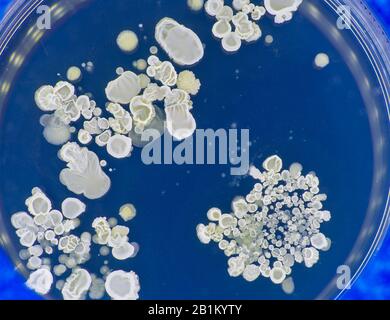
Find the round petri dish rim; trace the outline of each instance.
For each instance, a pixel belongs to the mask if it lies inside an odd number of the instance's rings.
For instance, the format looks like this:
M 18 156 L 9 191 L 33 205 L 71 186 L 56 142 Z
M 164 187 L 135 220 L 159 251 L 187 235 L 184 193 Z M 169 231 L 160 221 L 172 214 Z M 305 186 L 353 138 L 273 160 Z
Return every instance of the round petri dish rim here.
M 378 21 L 369 9 L 369 5 L 365 1 L 343 0 L 323 0 L 337 15 L 337 10 L 341 5 L 348 6 L 351 10 L 351 31 L 354 37 L 363 49 L 375 74 L 381 90 L 382 100 L 382 109 L 374 110 L 384 126 L 380 132 L 373 132 L 374 158 L 375 157 L 373 189 L 365 223 L 362 229 L 361 235 L 357 241 L 353 251 L 363 249 L 364 231 L 372 221 L 372 216 L 379 216 L 373 241 L 364 247 L 366 254 L 354 271 L 350 284 L 354 283 L 381 244 L 389 226 L 389 220 L 390 210 L 389 206 L 390 194 L 390 185 L 388 164 L 390 163 L 390 120 L 390 45 L 389 38 Z M 34 12 L 39 5 L 45 4 L 45 0 L 14 0 L 0 23 L 0 57 L 4 53 L 9 43 L 25 20 Z M 28 271 L 13 250 L 13 246 L 3 228 L 2 217 L 0 213 L 0 245 L 3 245 L 8 252 L 15 266 L 24 276 L 28 276 Z M 321 299 L 334 298 L 338 299 L 346 289 L 338 289 L 336 284 L 337 278 L 335 277 L 317 298 Z M 66 14 L 81 5 L 89 2 L 91 0 L 67 0 L 68 5 L 64 13 L 57 18 L 61 20 Z M 0 96 L 0 112 L 5 100 Z M 375 169 L 380 169 L 386 173 L 380 175 Z M 382 199 L 377 198 L 378 192 L 382 194 Z M 353 263 L 352 254 L 347 260 Z M 382 212 L 378 215 L 378 206 Z M 372 205 L 375 201 L 381 204 Z M 383 146 L 378 146 L 380 140 Z M 379 139 L 384 137 L 384 141 Z

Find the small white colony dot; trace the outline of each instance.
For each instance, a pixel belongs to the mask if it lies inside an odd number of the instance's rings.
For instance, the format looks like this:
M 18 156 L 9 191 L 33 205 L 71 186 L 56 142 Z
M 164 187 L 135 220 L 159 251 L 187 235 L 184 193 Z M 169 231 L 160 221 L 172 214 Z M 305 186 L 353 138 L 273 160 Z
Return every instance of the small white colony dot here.
M 53 271 L 55 275 L 59 277 L 60 276 L 65 273 L 67 269 L 65 265 L 61 264 L 54 266 Z
M 225 51 L 230 52 L 235 52 L 239 50 L 241 46 L 241 40 L 237 33 L 233 32 L 231 32 L 229 33 L 223 37 L 222 42 L 222 46 Z
M 19 251 L 19 257 L 21 260 L 25 260 L 29 259 L 30 255 L 29 251 L 27 249 L 23 249 Z
M 110 270 L 109 267 L 104 265 L 104 266 L 101 267 L 100 270 L 99 270 L 102 275 L 106 275 L 105 274 L 109 273 Z M 103 284 L 104 286 L 104 283 Z
M 92 61 L 88 61 L 90 62 L 87 62 L 86 67 L 87 68 L 85 68 L 87 72 L 92 73 L 94 70 L 94 63 Z
M 199 224 L 196 228 L 197 236 L 200 242 L 204 244 L 209 244 L 211 240 L 209 236 L 206 233 L 206 226 L 203 224 Z
M 224 1 L 222 0 L 207 0 L 205 4 L 205 10 L 210 16 L 214 16 L 222 9 L 224 5 Z
M 52 247 L 48 246 L 46 247 L 45 248 L 45 253 L 49 255 L 53 254 L 54 251 Z
M 142 71 L 146 69 L 147 67 L 147 63 L 145 59 L 140 59 L 136 61 L 134 61 L 133 65 L 137 70 Z
M 285 272 L 282 268 L 276 267 L 271 270 L 270 278 L 272 282 L 276 284 L 280 284 L 284 281 L 286 277 L 286 273 Z
M 303 169 L 303 166 L 299 163 L 294 163 L 290 165 L 289 170 L 291 177 L 293 177 L 295 179 L 299 178 L 300 175 L 301 177 L 301 173 Z
M 121 75 L 124 71 L 124 68 L 123 67 L 120 67 L 116 68 L 116 73 L 117 75 Z
M 158 48 L 155 46 L 151 46 L 149 51 L 152 55 L 156 55 L 158 52 Z
M 112 217 L 107 220 L 111 228 L 112 228 L 118 225 L 118 222 L 117 218 L 113 217 Z
M 60 291 L 61 291 L 65 283 L 65 281 L 63 280 L 58 280 L 55 285 L 56 289 Z
M 234 219 L 232 215 L 228 214 L 222 214 L 219 220 L 219 226 L 224 229 L 231 227 L 234 221 L 232 220 Z
M 221 39 L 228 35 L 232 30 L 232 27 L 229 21 L 225 20 L 218 20 L 213 26 L 212 28 L 212 32 L 214 36 Z
M 102 246 L 99 250 L 100 255 L 103 256 L 108 256 L 110 254 L 110 250 L 109 247 L 105 246 Z
M 28 251 L 31 256 L 35 256 L 39 257 L 40 256 L 43 254 L 43 250 L 41 246 L 39 245 L 35 245 L 35 246 L 28 248 Z
M 229 6 L 225 5 L 219 11 L 216 16 L 217 20 L 224 20 L 231 21 L 234 15 L 234 13 L 233 9 Z
M 267 35 L 265 38 L 265 43 L 268 45 L 272 44 L 274 40 L 273 36 L 271 35 Z
M 295 290 L 295 285 L 293 279 L 290 277 L 284 280 L 282 284 L 282 290 L 287 294 L 292 294 Z
M 330 61 L 329 56 L 325 53 L 318 53 L 315 58 L 314 63 L 317 68 L 322 69 L 329 65 Z
M 85 145 L 91 142 L 92 140 L 92 135 L 87 131 L 83 129 L 80 129 L 78 133 L 78 139 L 81 144 Z
M 110 273 L 107 277 L 105 283 L 105 287 L 106 291 L 110 297 L 114 300 L 137 300 L 139 297 L 140 286 L 138 276 L 132 271 L 127 273 L 126 271 L 118 270 Z
M 106 148 L 107 148 L 107 151 L 112 157 L 120 159 L 123 158 L 130 156 L 132 149 L 132 139 L 128 137 L 123 135 L 115 134 L 115 135 L 111 137 L 108 141 Z
M 243 273 L 243 277 L 246 281 L 251 282 L 255 281 L 260 275 L 261 272 L 260 267 L 253 264 L 246 266 L 244 271 Z
M 176 86 L 177 84 L 177 88 L 183 90 L 192 95 L 196 95 L 199 91 L 201 86 L 200 80 L 196 78 L 195 74 L 191 71 L 185 70 L 181 72 L 180 72 L 178 76 Z
M 328 242 L 324 234 L 320 233 L 317 233 L 310 238 L 310 241 L 313 247 L 319 250 L 322 250 L 327 248 L 328 246 Z
M 72 219 L 74 219 L 81 215 L 81 214 L 85 212 L 86 206 L 85 204 L 76 198 L 68 198 L 63 201 L 61 206 L 62 212 L 65 218 Z
M 281 171 L 283 163 L 282 164 L 282 159 L 276 155 L 275 155 L 266 159 L 263 163 L 263 167 L 266 171 L 271 172 L 277 173 Z
M 42 259 L 36 256 L 31 256 L 28 260 L 27 267 L 32 270 L 34 270 L 39 269 L 42 265 Z
M 190 9 L 194 11 L 199 11 L 203 8 L 204 4 L 204 0 L 187 0 L 187 4 Z
M 119 210 L 119 214 L 122 219 L 126 222 L 127 222 L 133 219 L 136 215 L 136 209 L 134 205 L 129 203 L 122 206 Z
M 222 215 L 222 213 L 220 209 L 218 208 L 212 208 L 208 210 L 207 215 L 208 219 L 211 221 L 219 221 Z
M 93 111 L 93 115 L 96 117 L 100 117 L 102 114 L 102 109 L 98 107 L 96 107 Z
M 50 241 L 54 240 L 56 236 L 54 231 L 52 230 L 47 230 L 45 233 L 45 239 L 49 241 Z
M 81 79 L 82 73 L 80 68 L 76 66 L 71 66 L 67 71 L 67 79 L 72 82 L 77 82 Z
M 119 48 L 123 51 L 129 53 L 133 51 L 137 48 L 139 41 L 137 35 L 133 31 L 127 30 L 123 30 L 118 36 L 116 41 Z

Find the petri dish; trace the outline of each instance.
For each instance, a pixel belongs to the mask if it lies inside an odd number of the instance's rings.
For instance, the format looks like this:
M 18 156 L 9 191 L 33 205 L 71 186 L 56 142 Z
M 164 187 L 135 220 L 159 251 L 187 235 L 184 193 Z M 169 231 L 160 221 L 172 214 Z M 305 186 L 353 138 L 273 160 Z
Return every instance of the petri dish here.
M 324 205 L 332 214 L 332 219 L 320 229 L 332 240 L 332 249 L 321 254 L 320 261 L 311 269 L 297 264 L 293 269 L 295 292 L 289 296 L 264 277 L 249 283 L 241 278 L 231 278 L 227 272 L 226 256 L 214 244 L 207 247 L 199 243 L 195 230 L 197 224 L 207 222 L 206 211 L 214 206 L 229 212 L 231 200 L 248 193 L 253 183 L 250 177 L 229 175 L 229 165 L 146 165 L 140 161 L 141 149 L 135 148 L 130 159 L 119 161 L 95 146 L 89 147 L 108 164 L 103 169 L 111 179 L 111 188 L 103 198 L 96 200 L 79 197 L 88 207 L 82 218 L 79 232 L 90 230 L 93 219 L 103 216 L 120 218 L 117 211 L 124 203 L 134 203 L 137 209 L 137 217 L 125 225 L 131 228 L 131 239 L 140 244 L 140 250 L 136 257 L 123 263 L 110 257 L 102 257 L 98 248 L 92 247 L 91 258 L 84 267 L 97 276 L 102 277 L 100 271 L 106 259 L 110 270 L 135 270 L 141 282 L 140 299 L 338 299 L 346 289 L 339 285 L 341 265 L 350 269 L 350 285 L 354 282 L 379 246 L 388 227 L 389 164 L 389 39 L 363 1 L 304 1 L 290 22 L 276 26 L 268 15 L 260 21 L 263 37 L 272 36 L 241 47 L 237 53 L 227 54 L 212 34 L 213 19 L 204 13 L 191 11 L 185 2 L 178 4 L 168 0 L 122 1 L 67 0 L 63 1 L 15 1 L 7 13 L 0 30 L 0 153 L 1 241 L 19 271 L 27 278 L 31 271 L 19 256 L 21 247 L 9 219 L 13 213 L 25 210 L 24 202 L 35 186 L 43 189 L 56 208 L 60 208 L 63 199 L 74 196 L 59 180 L 59 173 L 66 166 L 57 156 L 59 147 L 51 145 L 44 139 L 39 121 L 43 113 L 35 106 L 34 95 L 39 86 L 65 80 L 69 67 L 77 66 L 84 76 L 76 86 L 78 94 L 92 93 L 94 99 L 103 109 L 107 100 L 104 91 L 108 81 L 112 80 L 118 67 L 134 71 L 133 61 L 148 58 L 150 47 L 157 46 L 154 35 L 155 26 L 163 17 L 171 17 L 190 28 L 198 35 L 204 45 L 205 54 L 202 60 L 191 68 L 177 67 L 179 71 L 191 69 L 202 82 L 201 90 L 193 99 L 193 110 L 199 128 L 250 129 L 250 163 L 259 167 L 268 156 L 278 154 L 286 165 L 296 162 L 302 163 L 305 172 L 315 171 L 321 181 L 321 189 L 328 195 Z M 117 47 L 117 37 L 123 29 L 137 33 L 139 43 L 130 53 L 125 53 Z M 37 23 L 42 22 L 43 5 L 51 8 L 50 29 L 39 29 Z M 312 65 L 318 53 L 326 53 L 330 64 L 320 71 Z M 62 298 L 61 292 L 54 288 L 44 297 L 53 299 Z M 57 264 L 59 255 L 56 251 L 50 258 L 52 267 Z M 160 47 L 158 56 L 165 61 L 170 59 Z M 73 133 L 70 141 L 78 141 Z

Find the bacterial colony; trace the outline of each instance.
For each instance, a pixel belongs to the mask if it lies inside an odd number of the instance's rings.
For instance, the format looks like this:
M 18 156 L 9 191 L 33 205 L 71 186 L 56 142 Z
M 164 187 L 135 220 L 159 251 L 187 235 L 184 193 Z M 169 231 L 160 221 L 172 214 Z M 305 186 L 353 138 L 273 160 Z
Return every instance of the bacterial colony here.
M 93 70 L 93 62 L 70 67 L 67 72 L 67 80 L 38 88 L 35 95 L 35 103 L 43 113 L 40 120 L 46 142 L 59 146 L 58 157 L 65 165 L 58 179 L 75 197 L 64 199 L 60 208 L 53 208 L 51 201 L 40 187 L 34 187 L 25 202 L 27 210 L 12 214 L 11 222 L 23 248 L 18 254 L 31 272 L 25 285 L 44 296 L 58 289 L 65 300 L 96 299 L 135 300 L 139 298 L 142 281 L 134 271 L 126 270 L 126 260 L 135 258 L 140 247 L 131 239 L 128 225 L 136 216 L 136 209 L 131 203 L 122 205 L 117 216 L 96 218 L 90 227 L 90 232 L 76 233 L 87 207 L 77 196 L 95 200 L 104 196 L 110 190 L 111 180 L 106 170 L 107 162 L 88 149 L 88 145 L 93 143 L 106 150 L 109 157 L 124 159 L 131 156 L 133 148 L 141 148 L 147 144 L 141 138 L 143 131 L 151 127 L 163 135 L 165 122 L 168 133 L 178 141 L 191 137 L 197 126 L 191 111 L 194 107 L 192 99 L 201 89 L 201 82 L 189 68 L 204 58 L 204 46 L 195 32 L 173 18 L 165 17 L 155 26 L 156 46 L 150 47 L 150 56 L 134 61 L 133 66 L 137 73 L 119 67 L 116 71 L 117 77 L 107 83 L 105 90 L 107 101 L 103 109 L 87 95 L 78 95 L 75 85 L 82 78 L 82 74 Z M 294 293 L 293 268 L 296 263 L 311 268 L 319 261 L 321 251 L 330 250 L 331 240 L 320 232 L 321 225 L 331 219 L 331 213 L 322 207 L 327 195 L 320 192 L 320 180 L 313 171 L 304 175 L 302 165 L 295 163 L 284 169 L 282 159 L 275 155 L 265 159 L 261 169 L 251 166 L 249 174 L 253 180 L 253 188 L 246 196 L 233 199 L 230 212 L 223 212 L 217 208 L 211 208 L 207 213 L 208 224 L 194 225 L 199 241 L 204 244 L 214 242 L 227 258 L 227 272 L 232 277 L 242 277 L 249 283 L 263 277 L 282 287 L 286 294 Z M 266 16 L 271 17 L 278 24 L 289 21 L 303 0 L 264 0 L 263 5 L 255 5 L 248 0 L 233 0 L 231 7 L 222 0 L 188 0 L 188 6 L 195 11 L 205 10 L 215 21 L 211 33 L 220 41 L 224 52 L 238 52 L 243 42 L 254 43 L 263 36 L 259 23 Z M 112 270 L 107 259 L 103 263 L 99 274 L 92 274 L 83 266 L 91 259 L 91 246 L 99 246 L 100 257 L 110 257 L 123 262 L 123 269 Z M 126 29 L 117 36 L 118 47 L 127 54 L 133 52 L 139 44 L 137 33 Z M 320 53 L 314 59 L 315 67 L 324 68 L 330 62 L 326 53 Z M 169 57 L 171 61 L 160 61 L 157 44 Z M 175 64 L 189 69 L 177 74 Z M 271 45 L 274 37 L 266 35 L 265 43 Z M 81 129 L 75 130 L 74 123 L 82 123 Z M 58 259 L 52 259 L 53 253 L 58 253 Z

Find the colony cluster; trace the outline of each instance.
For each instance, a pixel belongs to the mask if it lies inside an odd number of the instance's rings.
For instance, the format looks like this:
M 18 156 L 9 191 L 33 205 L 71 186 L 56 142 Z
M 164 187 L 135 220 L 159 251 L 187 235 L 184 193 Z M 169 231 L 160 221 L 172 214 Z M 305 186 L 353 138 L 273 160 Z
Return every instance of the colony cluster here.
M 249 0 L 233 0 L 232 7 L 224 4 L 224 0 L 207 0 L 204 5 L 207 14 L 217 19 L 212 28 L 213 35 L 217 38 L 222 39 L 222 46 L 225 51 L 230 52 L 238 51 L 242 45 L 242 41 L 248 42 L 255 42 L 262 36 L 262 32 L 258 22 L 267 12 L 274 16 L 275 23 L 282 23 L 291 20 L 294 12 L 297 11 L 303 0 L 280 1 L 282 0 L 264 0 L 264 6 L 255 5 Z
M 95 153 L 75 142 L 68 142 L 76 130 L 72 125 L 82 120 L 82 126 L 77 133 L 78 142 L 82 145 L 87 145 L 94 141 L 99 147 L 104 147 L 109 155 L 118 159 L 130 157 L 134 146 L 142 147 L 150 142 L 150 136 L 143 138 L 144 130 L 151 128 L 157 130 L 161 136 L 164 132 L 164 120 L 170 136 L 180 141 L 191 136 L 196 128 L 196 122 L 191 112 L 193 105 L 190 95 L 197 95 L 201 85 L 193 72 L 185 70 L 178 74 L 173 64 L 168 61 L 162 61 L 153 53 L 149 58 L 138 63 L 146 69 L 146 73 L 137 74 L 131 71 L 121 70 L 116 78 L 107 84 L 105 91 L 108 102 L 104 111 L 87 95 L 76 96 L 74 85 L 66 81 L 59 81 L 55 86 L 45 85 L 36 91 L 35 100 L 38 107 L 43 111 L 53 113 L 43 115 L 40 120 L 44 128 L 43 135 L 49 143 L 62 146 L 58 157 L 67 163 L 67 168 L 60 173 L 60 180 L 71 192 L 92 199 L 98 199 L 108 192 L 111 185 L 110 179 L 101 168 L 106 162 L 100 161 Z M 182 65 L 192 64 L 203 58 L 203 46 L 194 32 L 170 18 L 163 18 L 156 27 L 156 39 L 174 61 Z M 121 48 L 133 48 L 134 45 L 123 43 L 127 35 L 121 35 Z M 134 33 L 130 33 L 133 42 Z M 104 112 L 110 115 L 105 118 Z M 165 108 L 159 108 L 159 103 Z
M 105 91 L 108 102 L 103 110 L 87 95 L 76 96 L 76 87 L 68 81 L 59 81 L 55 86 L 45 85 L 36 90 L 35 99 L 38 108 L 47 113 L 39 121 L 44 128 L 43 135 L 50 144 L 61 146 L 57 157 L 66 163 L 66 168 L 60 172 L 59 180 L 72 192 L 90 199 L 102 198 L 110 189 L 111 181 L 102 168 L 107 164 L 85 146 L 92 142 L 106 149 L 107 153 L 117 159 L 130 157 L 134 146 L 142 147 L 151 141 L 143 141 L 142 134 L 145 129 L 152 128 L 163 134 L 165 120 L 169 133 L 179 141 L 192 135 L 196 128 L 196 122 L 191 113 L 193 105 L 190 95 L 197 95 L 201 85 L 193 72 L 185 70 L 178 74 L 170 61 L 162 61 L 156 56 L 157 50 L 153 49 L 152 55 L 146 60 L 140 59 L 136 64 L 136 68 L 147 72 L 138 74 L 118 68 L 116 78 L 107 84 Z M 110 271 L 107 265 L 102 266 L 100 278 L 79 266 L 91 260 L 91 244 L 100 245 L 100 256 L 112 255 L 116 259 L 122 261 L 135 257 L 139 249 L 138 244 L 129 241 L 129 227 L 117 225 L 116 218 L 98 217 L 92 223 L 94 234 L 85 232 L 78 236 L 72 233 L 80 224 L 80 217 L 86 210 L 86 205 L 76 198 L 68 198 L 63 201 L 61 211 L 52 209 L 51 200 L 38 188 L 34 188 L 31 196 L 25 201 L 29 211 L 15 213 L 11 219 L 22 246 L 27 248 L 20 251 L 20 257 L 27 262 L 27 267 L 32 271 L 26 284 L 38 293 L 47 295 L 51 290 L 56 276 L 70 275 L 64 280 L 58 279 L 56 286 L 66 300 L 77 300 L 86 298 L 99 299 L 107 293 L 112 299 L 131 300 L 137 299 L 140 288 L 138 276 L 134 272 Z M 203 58 L 203 46 L 194 32 L 170 18 L 163 18 L 156 27 L 156 39 L 173 61 L 181 65 L 191 65 Z M 118 36 L 117 43 L 124 52 L 131 52 L 139 44 L 135 32 L 125 31 Z M 125 222 L 135 218 L 136 210 L 132 204 L 121 206 L 120 215 Z M 68 80 L 76 82 L 81 78 L 81 70 L 75 66 L 67 71 Z M 52 267 L 50 257 L 57 250 L 60 254 L 58 264 Z M 77 131 L 77 142 L 71 142 L 72 134 Z M 78 132 L 74 126 L 81 121 L 82 125 Z M 162 104 L 164 109 L 159 108 L 158 103 Z
M 320 230 L 321 224 L 330 220 L 331 216 L 330 212 L 323 209 L 323 203 L 328 197 L 324 194 L 320 193 L 318 177 L 313 173 L 302 175 L 302 166 L 297 163 L 292 164 L 288 170 L 282 170 L 282 160 L 277 156 L 272 156 L 263 163 L 263 172 L 254 167 L 250 168 L 250 175 L 258 181 L 251 192 L 244 198 L 236 198 L 232 203 L 232 213 L 223 213 L 219 208 L 211 208 L 206 215 L 211 222 L 207 226 L 201 223 L 197 227 L 197 234 L 200 241 L 205 244 L 215 241 L 228 258 L 228 272 L 230 276 L 235 277 L 241 276 L 248 281 L 254 281 L 261 276 L 268 278 L 275 284 L 282 284 L 283 289 L 288 293 L 292 293 L 294 286 L 293 280 L 290 276 L 295 263 L 303 263 L 308 268 L 312 267 L 319 261 L 319 251 L 326 251 L 331 247 L 331 242 Z
M 110 156 L 119 159 L 130 157 L 135 146 L 141 148 L 151 141 L 144 139 L 143 134 L 148 129 L 157 130 L 160 136 L 164 133 L 164 121 L 170 135 L 179 141 L 192 136 L 196 128 L 196 120 L 192 114 L 193 104 L 191 97 L 197 94 L 201 85 L 193 72 L 188 70 L 178 73 L 173 63 L 182 66 L 192 66 L 204 57 L 204 46 L 195 32 L 167 16 L 155 26 L 155 39 L 172 61 L 162 61 L 157 55 L 158 49 L 152 46 L 149 58 L 136 61 L 133 66 L 143 74 L 118 68 L 116 78 L 109 82 L 105 89 L 107 102 L 102 109 L 87 95 L 76 95 L 76 87 L 68 81 L 60 81 L 53 86 L 44 85 L 35 92 L 35 100 L 38 108 L 47 113 L 40 118 L 45 139 L 51 144 L 61 146 L 57 156 L 66 164 L 58 179 L 72 192 L 92 200 L 103 197 L 110 189 L 111 180 L 102 169 L 107 163 L 86 147 L 93 142 L 105 149 Z M 294 164 L 287 170 L 282 170 L 282 160 L 274 155 L 263 162 L 264 172 L 252 167 L 249 174 L 258 181 L 251 192 L 244 198 L 234 199 L 232 206 L 233 212 L 226 214 L 214 207 L 208 211 L 209 225 L 197 225 L 197 234 L 202 243 L 216 242 L 228 258 L 228 272 L 233 277 L 241 276 L 249 282 L 261 276 L 270 278 L 272 282 L 281 285 L 286 293 L 294 292 L 294 282 L 290 276 L 294 263 L 303 263 L 309 268 L 319 261 L 319 250 L 327 251 L 332 242 L 320 232 L 320 225 L 331 218 L 329 211 L 322 210 L 322 203 L 327 197 L 319 192 L 319 179 L 312 173 L 302 176 L 302 165 Z M 86 210 L 86 205 L 74 197 L 63 200 L 61 211 L 52 209 L 51 200 L 38 188 L 34 188 L 26 203 L 29 212 L 16 212 L 11 219 L 24 250 L 19 253 L 31 271 L 27 285 L 40 294 L 48 294 L 52 289 L 54 278 L 68 275 L 65 280 L 59 279 L 55 285 L 65 299 L 103 298 L 106 293 L 113 299 L 137 300 L 140 287 L 138 276 L 134 272 L 112 271 L 105 265 L 101 267 L 100 277 L 79 266 L 90 260 L 92 243 L 100 247 L 100 256 L 112 255 L 116 259 L 122 261 L 135 257 L 139 249 L 137 244 L 129 241 L 129 227 L 117 225 L 116 218 L 97 217 L 92 224 L 93 234 L 85 232 L 78 236 L 72 232 L 80 225 L 80 217 Z M 212 29 L 214 36 L 222 40 L 222 47 L 229 52 L 238 51 L 243 41 L 250 42 L 258 40 L 263 34 L 257 22 L 268 12 L 278 24 L 290 20 L 303 0 L 264 0 L 264 6 L 254 5 L 248 0 L 233 0 L 233 8 L 224 4 L 224 0 L 208 0 L 204 5 L 206 12 L 217 19 Z M 118 35 L 117 44 L 122 51 L 130 53 L 140 44 L 136 33 L 126 29 Z M 132 204 L 121 206 L 120 215 L 125 222 L 135 218 L 136 210 Z M 68 80 L 75 83 L 81 79 L 81 69 L 72 66 L 67 73 Z M 194 10 L 201 10 L 204 0 L 189 1 Z M 57 249 L 60 253 L 57 265 L 52 266 L 50 257 Z M 77 131 L 77 142 L 70 140 Z
M 84 299 L 88 296 L 92 299 L 100 299 L 107 293 L 113 299 L 122 299 L 133 300 L 137 299 L 140 288 L 138 277 L 134 272 L 126 272 L 121 270 L 111 271 L 106 265 L 101 268 L 102 278 L 90 273 L 81 266 L 90 260 L 92 242 L 102 246 L 100 254 L 105 256 L 111 253 L 114 258 L 122 261 L 135 257 L 139 248 L 137 244 L 129 242 L 129 227 L 119 226 L 116 219 L 109 219 L 110 224 L 105 217 L 96 218 L 92 224 L 95 234 L 85 232 L 78 236 L 73 233 L 80 225 L 80 217 L 86 210 L 86 205 L 76 198 L 66 198 L 61 205 L 61 211 L 53 209 L 51 201 L 41 189 L 34 188 L 30 197 L 26 199 L 27 212 L 18 212 L 12 215 L 11 222 L 15 229 L 21 245 L 26 248 L 20 251 L 20 258 L 27 261 L 26 267 L 32 271 L 27 281 L 27 286 L 40 294 L 47 295 L 52 289 L 55 275 L 57 277 L 56 288 L 60 290 L 65 300 L 77 300 Z M 60 253 L 57 264 L 52 267 L 52 261 L 50 257 L 56 252 Z M 135 212 L 129 213 L 130 205 L 126 205 L 127 212 L 124 216 L 131 218 L 135 216 Z

